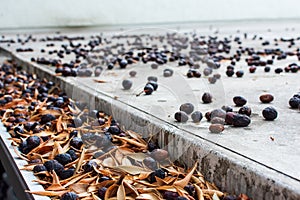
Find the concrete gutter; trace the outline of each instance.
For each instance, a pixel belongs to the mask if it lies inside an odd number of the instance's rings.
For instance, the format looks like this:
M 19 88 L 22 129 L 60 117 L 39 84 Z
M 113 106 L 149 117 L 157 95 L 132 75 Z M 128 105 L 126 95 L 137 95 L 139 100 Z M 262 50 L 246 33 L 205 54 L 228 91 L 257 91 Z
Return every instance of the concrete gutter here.
M 106 93 L 96 90 L 91 86 L 82 82 L 78 81 L 79 79 L 71 77 L 64 78 L 55 76 L 52 69 L 29 62 L 30 60 L 1 47 L 0 53 L 10 57 L 27 70 L 37 74 L 39 77 L 54 81 L 70 96 L 75 99 L 80 99 L 90 103 L 96 109 L 102 110 L 109 114 L 112 114 L 117 121 L 127 129 L 133 130 L 147 136 L 152 133 L 154 137 L 158 140 L 160 146 L 166 148 L 169 152 L 172 158 L 187 166 L 191 166 L 196 161 L 200 162 L 199 169 L 202 172 L 206 179 L 213 182 L 224 191 L 235 194 L 245 193 L 254 199 L 271 200 L 277 200 L 284 199 L 293 200 L 300 199 L 300 184 L 299 180 L 282 172 L 272 168 L 264 164 L 231 149 L 225 147 L 211 140 L 195 134 L 191 131 L 177 124 L 171 123 L 131 104 Z

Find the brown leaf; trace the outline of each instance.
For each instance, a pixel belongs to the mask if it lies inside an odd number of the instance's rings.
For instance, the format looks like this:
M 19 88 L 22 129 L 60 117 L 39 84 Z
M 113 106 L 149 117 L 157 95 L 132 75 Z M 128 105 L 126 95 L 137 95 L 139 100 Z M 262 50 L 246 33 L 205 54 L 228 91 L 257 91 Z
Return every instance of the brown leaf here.
M 186 176 L 184 179 L 179 180 L 174 183 L 174 185 L 184 188 L 189 182 L 197 166 L 197 161 L 194 166 Z
M 141 135 L 133 131 L 129 130 L 125 133 L 128 133 L 130 137 L 131 137 L 137 140 L 141 143 L 145 145 L 147 145 L 147 143 L 141 136 Z
M 138 179 L 143 180 L 148 178 L 148 176 L 153 172 L 141 172 L 139 176 L 138 175 Z
M 121 165 L 126 166 L 132 166 L 132 164 L 130 160 L 128 158 L 124 157 L 121 162 Z
M 113 158 L 112 157 L 108 157 L 104 159 L 102 163 L 102 165 L 106 166 L 107 167 L 112 167 L 117 166 L 117 164 Z
M 18 151 L 17 147 L 13 146 L 15 147 L 13 147 L 14 151 L 18 157 L 29 162 L 29 158 L 28 160 L 24 155 L 23 157 L 22 153 L 19 152 L 21 151 Z
M 64 153 L 63 149 L 59 143 L 55 141 L 54 143 L 54 147 L 57 151 L 59 155 L 60 154 Z
M 151 171 L 145 168 L 140 167 L 136 166 L 127 166 L 121 165 L 114 168 L 114 169 L 123 171 L 129 174 L 133 175 L 137 175 L 144 172 L 144 173 L 147 172 L 151 172 Z
M 91 177 L 80 180 L 79 183 L 88 184 L 89 184 L 97 179 L 97 176 L 93 176 L 95 177 Z
M 130 193 L 134 194 L 134 197 L 138 196 L 139 194 L 136 188 L 130 183 L 127 182 L 129 181 L 123 180 L 124 187 L 129 190 L 130 190 Z
M 137 161 L 142 162 L 145 158 L 149 157 L 144 153 L 133 153 L 125 155 Z
M 120 200 L 125 200 L 126 198 L 126 194 L 125 189 L 123 183 L 123 181 L 118 188 L 117 193 L 117 199 Z
M 204 195 L 202 191 L 202 190 L 198 185 L 194 184 L 194 185 L 198 199 L 199 200 L 205 200 Z
M 76 167 L 75 173 L 79 173 L 78 172 L 84 160 L 85 152 L 86 150 L 83 148 L 79 159 L 77 164 Z
M 20 171 L 21 170 L 33 171 L 33 168 L 36 166 L 34 165 L 30 165 L 26 166 L 20 167 Z
M 104 200 L 106 200 L 110 198 L 111 197 L 115 197 L 117 193 L 118 189 L 118 185 L 116 184 L 114 184 L 110 186 L 105 193 L 105 195 Z
M 219 197 L 221 197 L 225 194 L 223 192 L 216 190 L 212 190 L 202 189 L 203 193 L 205 194 L 209 194 L 210 196 L 214 195 L 215 192 Z
M 26 190 L 25 192 L 26 192 L 37 195 L 44 196 L 60 196 L 69 191 L 70 190 L 60 191 L 30 191 Z
M 124 137 L 119 137 L 121 136 L 114 135 L 114 138 L 119 139 L 119 140 L 124 141 L 131 144 L 132 145 L 139 147 L 143 149 L 147 149 L 147 145 L 139 142 L 133 139 L 128 138 Z
M 107 83 L 107 81 L 102 80 L 98 80 L 94 79 L 94 82 L 99 83 Z
M 66 188 L 61 185 L 58 177 L 55 171 L 52 171 L 52 184 L 47 188 L 45 189 L 47 190 L 56 191 L 65 190 Z
M 69 188 L 75 192 L 78 193 L 82 193 L 87 192 L 87 189 L 89 185 L 88 184 L 77 183 L 70 185 L 70 186 Z
M 98 197 L 98 196 L 93 193 L 92 194 L 92 199 L 95 200 L 102 200 L 102 199 Z
M 35 182 L 38 183 L 42 185 L 50 184 L 52 183 L 47 181 L 36 179 L 38 180 L 34 180 L 31 182 Z
M 162 200 L 162 198 L 161 198 L 157 195 L 153 193 L 142 193 L 144 194 L 140 194 L 140 195 L 136 197 L 136 200 Z
M 62 123 L 62 116 L 60 116 L 57 120 L 56 125 L 56 129 L 58 133 L 62 131 L 63 130 Z
M 62 184 L 65 184 L 64 187 L 67 187 L 86 177 L 90 175 L 90 173 L 86 173 L 84 174 L 77 174 L 73 175 L 71 180 L 66 179 L 60 182 L 62 182 Z
M 157 185 L 149 183 L 148 181 L 142 180 L 133 180 L 134 182 L 140 184 L 151 188 L 156 187 L 157 187 Z
M 116 160 L 118 163 L 122 163 L 123 158 L 124 156 L 123 155 L 119 150 L 119 149 L 115 151 L 115 156 L 114 156 Z

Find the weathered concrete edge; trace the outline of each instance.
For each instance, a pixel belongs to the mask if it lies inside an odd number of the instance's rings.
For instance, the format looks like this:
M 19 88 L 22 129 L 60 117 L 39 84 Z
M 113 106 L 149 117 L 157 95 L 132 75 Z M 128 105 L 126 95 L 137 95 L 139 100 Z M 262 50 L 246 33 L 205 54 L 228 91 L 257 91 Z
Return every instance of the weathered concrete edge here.
M 48 200 L 51 198 L 42 196 L 35 195 L 25 192 L 25 190 L 36 191 L 44 191 L 43 187 L 37 183 L 33 183 L 32 181 L 37 179 L 31 171 L 19 170 L 19 168 L 28 163 L 24 160 L 20 159 L 14 151 L 13 147 L 11 145 L 11 141 L 7 139 L 11 137 L 2 123 L 0 122 L 0 144 L 1 153 L 0 157 L 6 171 L 9 177 L 9 181 L 12 186 L 13 184 L 14 191 L 18 199 L 34 200 Z
M 28 70 L 37 74 L 41 77 L 44 77 L 59 83 L 61 88 L 74 98 L 74 90 L 80 99 L 84 98 L 88 102 L 94 102 L 95 109 L 99 109 L 111 114 L 113 113 L 115 118 L 128 129 L 134 130 L 142 134 L 155 133 L 160 145 L 168 150 L 173 158 L 176 155 L 181 155 L 178 160 L 190 167 L 197 159 L 200 164 L 199 167 L 200 170 L 208 180 L 213 182 L 223 190 L 237 194 L 241 192 L 249 195 L 254 199 L 264 199 L 269 200 L 276 199 L 300 199 L 300 183 L 295 180 L 275 171 L 228 150 L 190 134 L 189 133 L 159 119 L 132 106 L 128 108 L 128 105 L 100 92 L 96 94 L 94 90 L 86 85 L 78 85 L 73 77 L 64 78 L 53 76 L 51 70 L 41 66 L 28 62 L 20 56 L 12 53 L 4 49 L 0 49 L 1 52 L 11 57 Z

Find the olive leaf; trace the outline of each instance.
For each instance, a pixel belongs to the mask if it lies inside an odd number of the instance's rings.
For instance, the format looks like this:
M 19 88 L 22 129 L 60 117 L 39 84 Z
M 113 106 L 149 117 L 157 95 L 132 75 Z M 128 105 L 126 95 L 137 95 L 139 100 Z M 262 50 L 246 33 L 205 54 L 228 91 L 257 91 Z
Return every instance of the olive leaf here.
M 177 186 L 184 188 L 189 182 L 197 166 L 197 163 L 195 163 L 194 166 L 186 176 L 184 179 L 178 180 L 174 182 L 174 185 Z

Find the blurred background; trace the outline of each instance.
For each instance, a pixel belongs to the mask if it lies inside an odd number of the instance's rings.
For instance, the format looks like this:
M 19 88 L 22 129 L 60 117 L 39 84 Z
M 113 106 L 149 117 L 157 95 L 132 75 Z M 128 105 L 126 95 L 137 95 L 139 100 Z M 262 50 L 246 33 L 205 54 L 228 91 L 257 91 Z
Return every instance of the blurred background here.
M 274 0 L 267 0 L 263 1 L 257 0 L 246 1 L 236 0 L 228 0 L 224 1 L 220 0 L 161 0 L 144 1 L 136 0 L 114 0 L 110 1 L 100 0 L 88 0 L 84 1 L 74 0 L 46 0 L 42 1 L 38 0 L 0 0 L 0 29 L 16 28 L 61 27 L 84 26 L 101 26 L 151 24 L 182 23 L 212 21 L 249 20 L 271 20 L 294 19 L 300 18 L 300 14 L 299 9 L 300 1 L 296 0 L 288 0 L 284 1 Z

